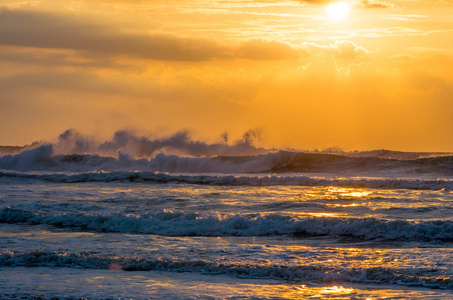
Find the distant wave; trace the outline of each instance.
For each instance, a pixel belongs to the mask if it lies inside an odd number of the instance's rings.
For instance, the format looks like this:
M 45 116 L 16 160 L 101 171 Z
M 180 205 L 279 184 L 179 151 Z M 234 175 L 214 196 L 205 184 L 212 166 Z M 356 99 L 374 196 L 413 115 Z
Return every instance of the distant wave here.
M 99 182 L 114 182 L 118 181 L 137 182 L 144 182 L 152 184 L 188 184 L 207 185 L 230 186 L 273 186 L 280 185 L 289 186 L 293 185 L 300 186 L 334 186 L 364 188 L 387 189 L 407 189 L 430 190 L 444 190 L 448 191 L 453 190 L 453 179 L 424 179 L 384 178 L 334 178 L 299 175 L 192 175 L 179 175 L 151 172 L 125 172 L 113 171 L 111 172 L 91 172 L 71 174 L 56 173 L 50 174 L 37 174 L 13 172 L 0 172 L 0 178 L 8 178 L 22 180 L 40 180 L 49 182 L 64 183 Z
M 197 213 L 162 212 L 153 214 L 135 215 L 118 214 L 108 215 L 74 213 L 56 214 L 46 214 L 15 208 L 5 208 L 0 211 L 0 223 L 43 224 L 64 228 L 78 229 L 91 231 L 128 233 L 139 234 L 151 234 L 167 236 L 255 236 L 278 235 L 292 235 L 299 237 L 305 236 L 310 237 L 323 236 L 357 238 L 362 240 L 415 241 L 425 242 L 436 241 L 453 241 L 453 221 L 428 221 L 418 222 L 378 220 L 371 218 L 340 218 L 314 217 L 298 218 L 283 214 L 271 214 L 267 215 L 257 214 L 223 214 L 205 215 Z
M 31 267 L 40 266 L 97 269 L 121 269 L 127 271 L 149 271 L 153 270 L 179 272 L 190 272 L 208 274 L 225 274 L 245 278 L 278 279 L 293 281 L 328 282 L 346 282 L 392 284 L 445 289 L 453 289 L 453 277 L 442 277 L 438 278 L 429 270 L 422 269 L 412 270 L 382 268 L 378 267 L 372 268 L 336 268 L 325 266 L 319 266 L 301 265 L 297 266 L 265 265 L 242 265 L 238 263 L 220 263 L 204 260 L 174 260 L 159 258 L 122 257 L 101 255 L 90 253 L 45 252 L 37 251 L 28 252 L 22 251 L 15 252 L 4 251 L 0 253 L 0 266 L 14 267 L 21 266 Z
M 188 131 L 181 131 L 167 137 L 155 138 L 139 136 L 135 132 L 122 130 L 115 132 L 112 138 L 104 141 L 99 141 L 94 138 L 81 134 L 74 130 L 70 129 L 62 133 L 54 143 L 37 142 L 23 146 L 0 146 L 0 154 L 15 154 L 28 149 L 33 149 L 46 144 L 52 144 L 55 155 L 88 154 L 115 157 L 122 153 L 134 158 L 152 157 L 159 153 L 174 154 L 194 157 L 207 156 L 253 156 L 277 151 L 256 147 L 255 143 L 261 139 L 262 130 L 252 129 L 245 132 L 239 140 L 231 141 L 228 132 L 222 133 L 217 142 L 211 143 L 193 139 Z M 439 152 L 413 152 L 393 151 L 384 149 L 367 151 L 345 151 L 337 147 L 332 147 L 321 150 L 307 151 L 294 151 L 299 152 L 319 154 L 331 154 L 352 157 L 368 157 L 406 160 L 453 155 L 453 153 Z
M 384 150 L 346 152 L 336 148 L 330 148 L 322 151 L 308 152 L 267 150 L 253 145 L 260 137 L 260 130 L 249 130 L 238 140 L 230 142 L 227 133 L 223 134 L 220 142 L 210 143 L 191 139 L 189 132 L 179 132 L 167 137 L 150 139 L 127 131 L 117 131 L 112 139 L 100 142 L 69 129 L 59 136 L 55 143 L 35 143 L 22 147 L 0 146 L 0 169 L 20 171 L 86 172 L 101 171 L 146 171 L 180 173 L 315 173 L 355 174 L 372 173 L 391 175 L 415 175 L 432 174 L 442 176 L 453 176 L 453 155 L 446 153 L 430 153 L 404 152 Z
M 437 157 L 401 160 L 373 157 L 356 157 L 336 155 L 294 152 L 282 151 L 264 154 L 248 156 L 223 156 L 201 157 L 171 155 L 160 153 L 150 158 L 144 158 L 136 159 L 120 153 L 118 158 L 87 154 L 55 155 L 54 145 L 44 145 L 33 149 L 25 150 L 18 154 L 0 156 L 0 169 L 6 170 L 23 171 L 79 172 L 108 171 L 144 171 L 178 173 L 228 173 L 232 174 L 243 173 L 320 173 L 343 174 L 375 174 L 401 176 L 418 176 L 422 175 L 443 176 L 453 176 L 453 156 Z

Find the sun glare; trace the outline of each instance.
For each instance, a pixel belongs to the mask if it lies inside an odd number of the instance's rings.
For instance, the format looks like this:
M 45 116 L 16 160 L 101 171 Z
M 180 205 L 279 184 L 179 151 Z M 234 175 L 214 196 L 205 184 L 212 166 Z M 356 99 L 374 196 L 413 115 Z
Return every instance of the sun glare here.
M 348 4 L 344 2 L 336 2 L 338 3 L 333 3 L 327 6 L 327 13 L 330 18 L 334 20 L 344 20 L 347 16 L 349 12 L 349 8 L 350 9 Z

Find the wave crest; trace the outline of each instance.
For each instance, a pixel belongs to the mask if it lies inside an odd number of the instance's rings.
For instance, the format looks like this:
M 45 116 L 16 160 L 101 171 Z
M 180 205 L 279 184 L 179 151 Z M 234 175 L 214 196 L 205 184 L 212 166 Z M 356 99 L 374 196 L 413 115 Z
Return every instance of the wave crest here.
M 372 178 L 336 178 L 299 175 L 242 175 L 238 176 L 232 175 L 179 175 L 151 172 L 124 172 L 114 171 L 112 172 L 96 172 L 69 174 L 55 173 L 57 174 L 36 174 L 9 172 L 0 172 L 0 178 L 8 178 L 22 180 L 41 180 L 50 182 L 61 183 L 102 182 L 114 182 L 118 181 L 137 182 L 141 182 L 153 184 L 188 184 L 207 185 L 230 186 L 274 186 L 278 185 L 289 186 L 332 186 L 383 189 L 405 189 L 428 190 L 442 190 L 446 192 L 453 190 L 453 180 L 445 179 L 436 179 Z
M 112 215 L 97 215 L 69 213 L 63 214 L 43 214 L 15 208 L 6 208 L 0 211 L 0 223 L 10 223 L 43 224 L 66 228 L 73 228 L 92 231 L 129 233 L 136 234 L 151 234 L 167 236 L 255 236 L 278 235 L 292 235 L 296 237 L 306 237 L 327 236 L 338 238 L 345 237 L 365 240 L 412 241 L 453 241 L 453 221 L 428 221 L 418 222 L 377 220 L 372 218 L 359 219 L 355 218 L 342 218 L 310 217 L 300 218 L 283 214 L 240 214 L 226 215 L 222 214 L 208 215 L 196 213 L 184 213 L 167 211 L 153 214 L 129 215 L 120 213 Z
M 370 174 L 401 175 L 453 175 L 453 157 L 441 157 L 412 160 L 398 160 L 364 157 L 352 157 L 322 154 L 313 154 L 283 151 L 261 155 L 232 157 L 227 156 L 205 157 L 187 157 L 160 153 L 149 159 L 145 158 L 135 159 L 125 154 L 120 153 L 118 158 L 87 154 L 54 155 L 54 147 L 50 145 L 44 145 L 37 148 L 24 151 L 16 155 L 7 155 L 0 157 L 0 169 L 22 171 L 57 171 L 82 172 L 105 171 L 130 171 L 134 170 L 145 171 L 179 173 L 322 173 L 345 174 Z
M 126 131 L 117 131 L 112 139 L 101 143 L 70 130 L 60 135 L 56 143 L 23 147 L 20 153 L 14 148 L 14 154 L 0 156 L 0 169 L 20 171 L 58 171 L 81 172 L 104 171 L 146 171 L 180 173 L 304 173 L 366 174 L 370 173 L 390 175 L 430 175 L 453 176 L 453 156 L 440 153 L 411 153 L 382 150 L 363 152 L 346 152 L 336 149 L 327 149 L 322 152 L 304 152 L 268 150 L 254 146 L 254 141 L 259 138 L 259 132 L 251 130 L 245 133 L 242 139 L 229 144 L 227 134 L 220 143 L 208 143 L 191 139 L 187 132 L 180 132 L 165 138 L 148 139 Z
M 358 269 L 325 267 L 304 265 L 296 266 L 264 265 L 255 265 L 235 263 L 219 263 L 203 260 L 176 260 L 148 257 L 122 257 L 101 255 L 89 253 L 45 252 L 41 251 L 23 252 L 4 251 L 0 256 L 0 266 L 6 266 L 10 267 L 23 266 L 31 267 L 36 266 L 63 267 L 95 269 L 121 269 L 127 271 L 157 271 L 188 272 L 208 274 L 224 274 L 244 278 L 279 279 L 292 281 L 329 282 L 347 282 L 393 284 L 435 288 L 446 289 L 453 289 L 453 278 L 441 278 L 433 277 L 429 270 L 418 269 L 416 274 L 408 270 L 381 268 L 362 268 Z M 422 276 L 426 274 L 431 276 Z

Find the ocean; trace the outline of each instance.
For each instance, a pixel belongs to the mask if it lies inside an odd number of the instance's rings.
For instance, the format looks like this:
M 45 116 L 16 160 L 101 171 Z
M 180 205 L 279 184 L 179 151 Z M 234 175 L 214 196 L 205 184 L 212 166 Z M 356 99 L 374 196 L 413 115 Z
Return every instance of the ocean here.
M 51 144 L 0 155 L 0 299 L 355 299 L 453 299 L 453 155 L 382 151 L 333 154 L 291 151 L 271 151 L 260 154 L 200 156 L 159 153 L 149 158 L 137 158 L 120 153 L 117 157 L 97 154 L 58 154 Z

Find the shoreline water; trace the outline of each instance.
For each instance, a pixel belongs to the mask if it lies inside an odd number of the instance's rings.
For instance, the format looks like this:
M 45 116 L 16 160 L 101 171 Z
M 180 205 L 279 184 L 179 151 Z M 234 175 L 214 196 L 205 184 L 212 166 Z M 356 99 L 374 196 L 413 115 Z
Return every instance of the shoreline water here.
M 427 288 L 411 288 L 378 284 L 339 283 L 323 284 L 312 282 L 289 283 L 284 281 L 269 279 L 265 280 L 237 278 L 224 275 L 200 274 L 161 271 L 133 272 L 110 270 L 65 269 L 57 268 L 30 268 L 20 267 L 18 268 L 0 268 L 0 288 L 2 292 L 2 299 L 148 299 L 274 299 L 299 299 L 303 298 L 326 299 L 381 299 L 385 297 L 395 299 L 446 299 L 453 296 L 453 292 L 449 290 L 435 290 Z

